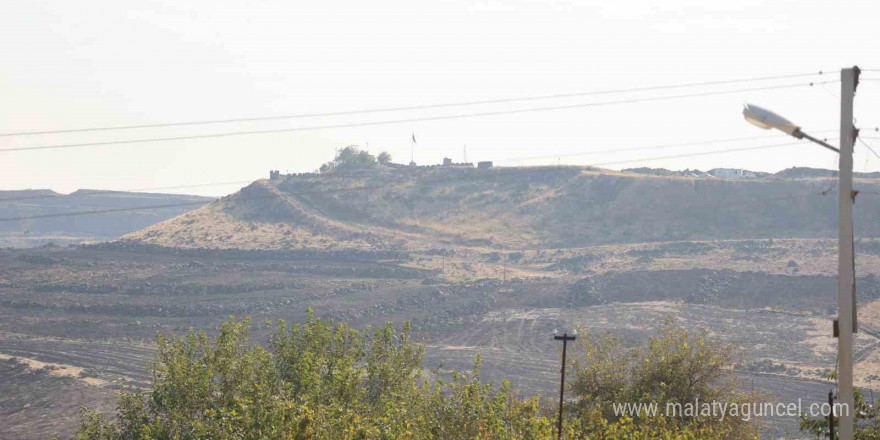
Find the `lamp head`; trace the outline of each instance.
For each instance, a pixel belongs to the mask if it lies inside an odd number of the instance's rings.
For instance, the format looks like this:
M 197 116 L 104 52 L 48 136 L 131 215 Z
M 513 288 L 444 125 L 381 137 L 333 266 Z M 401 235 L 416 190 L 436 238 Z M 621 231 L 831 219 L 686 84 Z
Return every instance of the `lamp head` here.
M 801 128 L 785 118 L 766 109 L 750 104 L 744 104 L 743 115 L 747 122 L 764 129 L 768 129 L 775 128 L 785 133 L 796 137 Z

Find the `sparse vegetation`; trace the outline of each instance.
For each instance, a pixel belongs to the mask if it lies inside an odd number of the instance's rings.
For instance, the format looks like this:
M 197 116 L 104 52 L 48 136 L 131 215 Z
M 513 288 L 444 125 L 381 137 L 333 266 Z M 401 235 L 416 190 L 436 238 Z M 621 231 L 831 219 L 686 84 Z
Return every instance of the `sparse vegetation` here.
M 366 151 L 360 150 L 358 146 L 345 146 L 338 151 L 333 161 L 328 162 L 322 165 L 319 169 L 320 173 L 325 173 L 335 171 L 351 171 L 367 169 L 378 164 L 386 165 L 391 162 L 391 155 L 386 152 L 381 152 L 377 157 Z
M 574 295 L 576 284 L 568 277 L 545 277 L 467 280 L 448 280 L 434 272 L 409 268 L 418 257 L 440 264 L 444 257 L 447 273 L 465 263 L 483 264 L 484 254 L 449 247 L 413 255 L 384 251 L 268 251 L 171 249 L 140 245 L 120 244 L 73 248 L 49 248 L 0 252 L 0 353 L 82 368 L 90 373 L 79 381 L 79 402 L 87 402 L 131 385 L 149 387 L 150 377 L 144 374 L 153 352 L 149 343 L 157 331 L 169 334 L 184 332 L 189 327 L 214 329 L 231 314 L 263 320 L 284 316 L 302 323 L 304 307 L 317 307 L 322 317 L 361 326 L 411 318 L 414 335 L 427 344 L 425 366 L 445 365 L 439 372 L 470 369 L 475 352 L 484 354 L 483 382 L 498 387 L 504 378 L 514 379 L 521 396 L 552 395 L 558 383 L 558 353 L 548 335 L 557 324 L 557 316 L 572 317 L 593 330 L 618 334 L 627 348 L 639 345 L 661 325 L 663 314 L 674 313 L 683 324 L 704 327 L 755 350 L 749 353 L 757 359 L 770 358 L 787 369 L 752 375 L 748 368 L 736 371 L 789 399 L 797 389 L 798 396 L 821 399 L 827 384 L 802 380 L 819 378 L 818 371 L 833 363 L 834 353 L 822 337 L 828 325 L 825 310 L 832 301 L 833 277 L 772 275 L 766 273 L 705 270 L 629 271 L 598 273 L 582 278 L 598 299 Z M 14 406 L 14 416 L 0 415 L 0 423 L 21 430 L 20 420 L 34 421 L 23 438 L 45 438 L 53 433 L 69 433 L 75 406 L 49 412 L 36 404 L 27 408 Z M 538 257 L 539 253 L 525 250 L 522 262 L 508 262 L 506 250 L 494 264 L 511 270 Z M 797 434 L 796 420 L 770 421 L 775 436 Z M 876 338 L 863 332 L 856 345 L 860 357 L 870 356 Z M 719 292 L 700 305 L 683 304 L 689 294 Z M 862 295 L 876 290 L 875 277 L 863 277 L 859 284 Z M 608 257 L 597 265 L 628 256 L 616 248 L 605 248 Z M 263 327 L 256 327 L 254 341 L 266 341 L 269 335 Z M 569 255 L 567 251 L 542 253 L 546 260 Z M 876 327 L 869 318 L 860 320 L 866 331 Z M 791 307 L 780 312 L 760 310 L 768 306 Z M 859 310 L 870 313 L 871 303 L 863 303 Z M 33 386 L 42 387 L 49 382 L 34 380 Z M 760 335 L 773 333 L 773 344 Z M 90 377 L 107 384 L 89 385 Z M 790 376 L 793 367 L 801 369 L 797 376 Z M 777 262 L 784 270 L 788 257 Z M 673 252 L 668 258 L 687 258 Z M 820 315 L 808 315 L 812 306 Z M 878 373 L 862 367 L 863 374 Z
M 710 340 L 705 333 L 691 334 L 667 320 L 657 336 L 650 338 L 645 346 L 627 350 L 622 347 L 619 339 L 612 336 L 595 336 L 585 333 L 578 344 L 586 355 L 574 363 L 575 377 L 572 389 L 579 399 L 578 406 L 580 417 L 591 417 L 598 412 L 607 420 L 616 421 L 621 417 L 613 412 L 612 405 L 622 402 L 645 403 L 658 402 L 661 409 L 676 404 L 682 405 L 695 402 L 728 402 L 732 404 L 755 402 L 757 397 L 739 391 L 731 367 L 734 363 L 733 346 Z M 736 417 L 730 417 L 722 421 L 715 417 L 702 417 L 698 414 L 692 417 L 671 417 L 663 422 L 668 426 L 683 429 L 694 426 L 709 427 L 724 438 L 758 438 L 757 426 Z
M 451 372 L 448 379 L 432 376 L 422 368 L 423 348 L 412 342 L 408 323 L 396 330 L 389 324 L 361 333 L 343 324 L 315 318 L 310 311 L 304 324 L 287 325 L 283 320 L 274 325 L 268 350 L 249 341 L 249 320 L 226 322 L 215 338 L 194 330 L 182 337 L 160 336 L 151 392 L 124 392 L 120 397 L 116 420 L 111 422 L 97 412 L 85 410 L 76 440 L 177 438 L 182 439 L 419 439 L 467 440 L 476 438 L 549 440 L 554 438 L 552 408 L 542 408 L 537 398 L 518 398 L 510 381 L 496 387 L 480 382 L 481 359 L 478 354 L 471 372 Z M 709 383 L 720 378 L 728 358 L 723 351 L 707 349 L 702 338 L 691 338 L 680 330 L 669 327 L 645 349 L 645 355 L 633 363 L 634 384 L 632 389 L 620 389 L 614 379 L 607 383 L 589 382 L 599 369 L 576 364 L 578 380 L 573 387 L 583 402 L 631 398 L 684 399 L 694 397 L 730 397 L 730 390 L 714 391 Z M 566 439 L 628 439 L 635 438 L 702 439 L 756 439 L 755 425 L 732 422 L 725 424 L 695 419 L 674 420 L 663 417 L 614 417 L 582 405 L 570 409 L 564 428 Z M 598 361 L 596 345 L 586 345 L 588 366 Z M 670 380 L 659 389 L 657 378 Z M 608 368 L 608 358 L 599 368 Z M 603 370 L 603 378 L 614 372 Z
M 835 205 L 827 197 L 797 197 L 780 204 L 777 199 L 816 192 L 818 183 L 808 180 L 784 181 L 761 180 L 755 181 L 705 180 L 644 176 L 565 167 L 476 169 L 402 167 L 378 170 L 376 157 L 353 146 L 342 149 L 334 160 L 323 166 L 324 175 L 305 175 L 261 183 L 267 191 L 252 191 L 254 185 L 209 209 L 203 209 L 191 216 L 195 223 L 169 222 L 127 237 L 126 239 L 177 247 L 229 247 L 257 243 L 280 243 L 282 231 L 267 227 L 280 224 L 302 228 L 302 233 L 322 235 L 341 247 L 357 238 L 381 249 L 402 244 L 410 249 L 427 247 L 439 240 L 448 240 L 452 246 L 476 246 L 507 250 L 535 248 L 573 248 L 609 244 L 677 241 L 662 249 L 634 250 L 633 257 L 650 263 L 670 254 L 687 254 L 695 256 L 718 246 L 700 240 L 749 239 L 757 243 L 751 248 L 738 250 L 736 259 L 755 262 L 762 247 L 775 247 L 767 238 L 792 237 L 833 238 Z M 868 203 L 855 213 L 862 235 L 880 235 L 880 226 L 870 219 L 880 216 L 880 205 Z M 252 233 L 220 229 L 220 225 L 255 221 L 259 227 Z M 241 240 L 223 240 L 226 235 L 243 236 Z M 299 241 L 291 243 L 291 248 L 309 247 Z M 863 190 L 870 190 L 875 185 L 864 181 Z M 272 239 L 259 239 L 263 234 L 273 235 Z M 340 180 L 338 172 L 349 176 Z
M 377 160 L 379 164 L 384 165 L 391 163 L 392 158 L 390 154 L 387 152 L 382 151 L 377 157 Z
M 854 429 L 854 440 L 875 440 L 880 438 L 880 407 L 875 406 L 873 402 L 868 403 L 862 391 L 854 389 L 854 404 L 855 408 L 854 415 L 855 424 Z M 801 430 L 815 436 L 816 439 L 823 439 L 829 437 L 829 422 L 827 418 L 812 418 L 804 414 L 800 419 Z M 835 433 L 834 440 L 839 439 L 839 428 L 838 430 L 839 419 L 834 418 Z
M 804 237 L 823 237 L 834 225 L 823 223 L 824 198 L 803 198 L 778 206 L 761 205 L 760 199 L 812 191 L 813 182 L 705 181 L 673 176 L 647 177 L 571 167 L 476 170 L 464 168 L 378 166 L 378 156 L 373 165 L 338 173 L 293 175 L 283 179 L 263 179 L 216 203 L 104 245 L 0 251 L 0 354 L 83 368 L 87 375 L 63 378 L 76 383 L 80 403 L 132 385 L 148 387 L 151 379 L 144 374 L 152 352 L 155 333 L 180 334 L 190 327 L 214 330 L 232 314 L 262 320 L 284 316 L 303 323 L 303 308 L 316 307 L 321 317 L 358 327 L 410 320 L 414 337 L 426 343 L 424 379 L 449 378 L 450 370 L 467 371 L 476 352 L 483 352 L 485 366 L 480 384 L 498 394 L 504 377 L 514 380 L 520 396 L 550 395 L 558 384 L 558 358 L 548 334 L 567 319 L 619 336 L 625 351 L 641 345 L 662 323 L 662 316 L 672 313 L 693 332 L 697 325 L 749 348 L 754 359 L 769 359 L 766 365 L 737 364 L 735 374 L 785 397 L 821 400 L 828 383 L 816 381 L 834 360 L 833 340 L 826 336 L 833 305 L 836 242 L 820 238 L 777 238 L 780 230 Z M 878 374 L 873 299 L 880 295 L 880 255 L 869 237 L 857 245 L 870 251 L 859 254 L 860 323 L 864 326 L 856 342 L 860 382 Z M 71 407 L 32 405 L 0 414 L 0 423 L 34 438 L 70 433 Z M 644 430 L 667 422 L 590 417 L 571 409 L 567 424 L 625 430 L 628 424 Z M 776 437 L 797 435 L 797 420 L 770 420 L 763 433 Z M 688 208 L 688 204 L 712 203 L 718 195 L 737 209 Z M 269 329 L 254 327 L 254 338 L 272 355 Z M 810 220 L 797 225 L 773 223 L 792 212 Z M 46 399 L 58 399 L 46 381 L 34 379 L 34 386 L 46 388 Z M 859 211 L 871 215 L 873 204 Z

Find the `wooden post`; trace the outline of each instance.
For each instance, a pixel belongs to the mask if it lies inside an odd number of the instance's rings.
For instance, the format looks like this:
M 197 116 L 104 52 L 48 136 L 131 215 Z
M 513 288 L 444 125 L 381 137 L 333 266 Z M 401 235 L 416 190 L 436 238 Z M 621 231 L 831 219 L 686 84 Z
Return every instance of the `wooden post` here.
M 562 438 L 563 405 L 564 401 L 564 388 L 566 364 L 567 342 L 576 340 L 576 335 L 569 335 L 565 332 L 562 336 L 554 335 L 554 340 L 559 340 L 563 341 L 562 365 L 561 370 L 560 398 L 559 403 L 558 425 L 557 426 L 558 439 Z

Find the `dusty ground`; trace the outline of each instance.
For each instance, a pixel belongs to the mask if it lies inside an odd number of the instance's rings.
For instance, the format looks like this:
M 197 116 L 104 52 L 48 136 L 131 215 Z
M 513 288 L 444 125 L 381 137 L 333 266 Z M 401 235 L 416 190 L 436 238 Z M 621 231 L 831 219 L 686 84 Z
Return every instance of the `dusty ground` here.
M 354 175 L 309 175 L 257 182 L 220 201 L 125 236 L 115 243 L 71 248 L 52 246 L 29 250 L 0 249 L 0 438 L 42 438 L 72 432 L 81 402 L 111 413 L 116 390 L 148 388 L 156 332 L 179 333 L 195 328 L 211 331 L 231 315 L 252 317 L 256 323 L 282 318 L 297 322 L 312 307 L 319 316 L 360 326 L 411 320 L 417 338 L 428 346 L 424 369 L 432 375 L 470 367 L 475 353 L 482 353 L 487 380 L 511 379 L 524 394 L 555 395 L 560 348 L 551 339 L 552 330 L 579 327 L 584 332 L 611 332 L 629 345 L 642 344 L 667 318 L 742 348 L 742 359 L 735 367 L 744 387 L 774 393 L 780 401 L 824 401 L 836 352 L 830 322 L 835 313 L 836 234 L 836 204 L 828 193 L 829 179 L 766 178 L 740 181 L 626 173 L 578 167 L 527 167 L 490 170 L 429 169 L 382 170 Z M 865 193 L 856 211 L 856 252 L 862 329 L 856 339 L 857 384 L 869 388 L 880 382 L 880 239 L 880 200 Z M 798 436 L 797 420 L 773 419 L 764 433 L 769 436 Z M 880 187 L 876 178 L 856 181 L 862 190 Z M 255 325 L 254 336 L 263 341 L 267 330 Z
M 25 401 L 6 402 L 0 418 L 0 438 L 41 438 L 73 429 L 79 405 L 53 402 L 68 395 L 110 411 L 115 390 L 148 387 L 155 332 L 183 332 L 190 328 L 213 329 L 231 315 L 252 317 L 255 322 L 278 319 L 299 320 L 310 306 L 321 316 L 361 325 L 412 320 L 417 338 L 427 345 L 426 371 L 469 368 L 477 351 L 483 354 L 486 379 L 511 378 L 524 394 L 554 395 L 558 367 L 558 348 L 551 339 L 553 330 L 576 326 L 584 331 L 613 333 L 629 344 L 641 343 L 669 316 L 690 329 L 707 329 L 712 336 L 743 347 L 745 358 L 737 368 L 746 385 L 771 390 L 782 398 L 822 399 L 829 385 L 824 379 L 834 363 L 834 342 L 829 336 L 834 300 L 834 277 L 818 268 L 830 261 L 831 242 L 820 240 L 754 240 L 688 244 L 678 243 L 522 252 L 474 248 L 441 254 L 433 250 L 407 253 L 355 252 L 244 253 L 232 251 L 172 251 L 148 248 L 102 247 L 65 249 L 58 247 L 0 252 L 0 362 L 11 364 L 17 393 L 47 404 L 27 407 Z M 857 337 L 857 379 L 860 386 L 873 386 L 880 361 L 876 340 L 879 306 L 875 301 L 880 283 L 872 273 L 872 254 L 867 253 L 860 274 L 862 332 Z M 746 255 L 750 270 L 734 271 L 713 266 Z M 775 420 L 771 432 L 796 433 L 795 420 Z M 802 263 L 814 254 L 825 263 Z M 256 338 L 266 337 L 262 327 L 254 327 Z M 30 420 L 43 420 L 38 429 Z

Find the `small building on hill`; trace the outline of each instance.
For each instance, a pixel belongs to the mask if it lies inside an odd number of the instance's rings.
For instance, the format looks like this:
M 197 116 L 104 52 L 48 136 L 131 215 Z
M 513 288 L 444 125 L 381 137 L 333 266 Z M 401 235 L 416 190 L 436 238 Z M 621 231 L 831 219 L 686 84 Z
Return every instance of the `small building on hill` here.
M 473 163 L 464 162 L 462 163 L 454 163 L 451 158 L 444 158 L 442 164 L 442 166 L 447 167 L 466 167 L 471 168 L 473 167 Z
M 743 169 L 721 168 L 716 168 L 709 171 L 708 173 L 714 177 L 732 179 L 752 179 L 757 177 L 756 173 L 748 170 Z
M 481 161 L 477 163 L 477 168 L 480 169 L 489 169 L 493 168 L 493 162 L 491 161 Z

